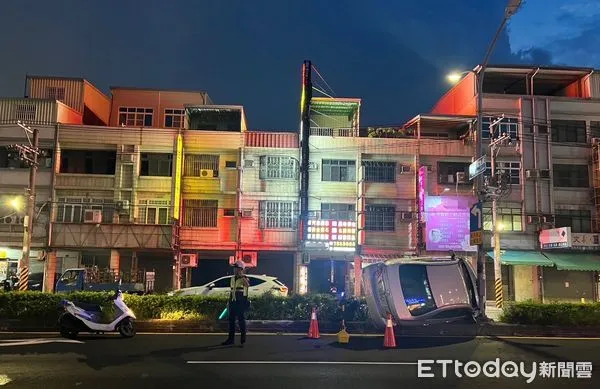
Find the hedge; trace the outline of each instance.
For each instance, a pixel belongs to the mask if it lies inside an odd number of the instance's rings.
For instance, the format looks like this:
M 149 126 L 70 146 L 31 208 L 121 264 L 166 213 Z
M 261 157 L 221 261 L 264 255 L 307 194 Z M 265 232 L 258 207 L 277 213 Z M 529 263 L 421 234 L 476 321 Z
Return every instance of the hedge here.
M 148 295 L 142 296 L 126 294 L 125 301 L 139 319 L 193 319 L 216 320 L 225 307 L 227 303 L 225 298 L 221 298 L 198 296 L 187 296 L 183 297 L 162 295 Z M 342 314 L 341 305 L 332 296 L 324 295 L 295 295 L 290 297 L 265 296 L 251 299 L 251 307 L 247 317 L 251 320 L 309 320 L 312 307 L 317 307 L 319 320 L 342 320 Z M 60 302 L 64 298 L 74 301 L 89 303 L 105 304 L 111 293 L 95 292 L 77 292 L 66 295 L 37 292 L 9 292 L 0 294 L 0 320 L 11 319 L 16 319 L 48 322 L 56 319 Z M 367 319 L 367 309 L 364 300 L 350 299 L 345 303 L 344 319 L 348 321 L 363 321 Z
M 499 318 L 503 322 L 513 324 L 538 325 L 583 326 L 600 326 L 600 303 L 552 303 L 544 304 L 532 302 L 519 302 L 507 306 Z

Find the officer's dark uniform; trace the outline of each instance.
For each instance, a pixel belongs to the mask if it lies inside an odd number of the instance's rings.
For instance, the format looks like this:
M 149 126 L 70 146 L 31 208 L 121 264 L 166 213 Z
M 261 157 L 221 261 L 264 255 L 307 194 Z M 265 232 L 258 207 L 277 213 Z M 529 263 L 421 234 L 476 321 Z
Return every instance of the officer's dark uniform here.
M 235 321 L 237 317 L 241 335 L 241 344 L 244 344 L 246 340 L 246 331 L 245 312 L 248 307 L 248 280 L 245 275 L 239 276 L 240 277 L 234 275 L 231 279 L 231 288 L 228 307 L 229 311 L 229 335 L 227 340 L 222 344 L 227 345 L 234 344 L 235 332 Z

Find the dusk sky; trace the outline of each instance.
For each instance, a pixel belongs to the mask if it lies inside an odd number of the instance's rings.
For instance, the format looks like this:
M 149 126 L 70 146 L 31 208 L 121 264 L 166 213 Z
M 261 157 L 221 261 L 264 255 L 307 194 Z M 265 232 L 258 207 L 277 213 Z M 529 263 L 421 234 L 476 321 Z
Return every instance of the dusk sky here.
M 110 85 L 201 90 L 207 91 L 216 104 L 244 104 L 250 129 L 295 130 L 299 124 L 300 70 L 303 59 L 310 59 L 339 97 L 359 97 L 363 99 L 361 125 L 401 124 L 419 113 L 425 113 L 448 87 L 445 76 L 450 70 L 471 70 L 482 58 L 487 46 L 501 21 L 506 0 L 430 0 L 410 1 L 374 0 L 303 1 L 261 0 L 144 0 L 89 0 L 3 0 L 0 16 L 0 96 L 22 96 L 25 74 L 84 77 L 107 93 Z M 600 67 L 600 0 L 528 0 L 497 45 L 493 63 L 526 63 Z

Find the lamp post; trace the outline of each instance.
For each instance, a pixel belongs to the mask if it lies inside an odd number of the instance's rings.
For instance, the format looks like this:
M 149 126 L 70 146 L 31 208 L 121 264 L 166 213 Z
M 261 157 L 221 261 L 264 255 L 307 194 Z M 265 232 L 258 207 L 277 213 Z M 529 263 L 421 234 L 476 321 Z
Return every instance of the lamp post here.
M 522 0 L 508 0 L 503 19 L 495 35 L 486 52 L 482 64 L 476 68 L 475 72 L 477 76 L 476 81 L 477 105 L 477 117 L 476 121 L 477 125 L 476 148 L 476 160 L 482 156 L 482 131 L 483 127 L 482 123 L 483 119 L 483 84 L 485 71 L 498 40 L 506 25 L 512 16 L 518 11 L 522 4 Z M 482 314 L 485 317 L 486 288 L 485 275 L 485 255 L 483 249 L 483 245 L 478 245 L 477 262 L 477 275 L 479 298 Z M 476 179 L 475 185 L 477 197 L 479 202 L 484 202 L 487 194 L 483 185 L 483 178 L 480 174 Z M 495 255 L 494 261 L 495 285 L 502 285 L 501 264 L 499 255 Z M 452 82 L 458 82 L 464 74 L 470 73 L 469 72 L 453 73 L 448 76 L 448 80 Z M 495 228 L 494 230 L 494 241 L 499 253 L 499 236 Z M 497 307 L 501 308 L 503 304 L 501 292 L 499 300 L 496 292 L 496 303 Z M 493 201 L 493 220 L 496 221 L 496 199 L 494 196 Z M 492 166 L 493 175 L 496 166 Z

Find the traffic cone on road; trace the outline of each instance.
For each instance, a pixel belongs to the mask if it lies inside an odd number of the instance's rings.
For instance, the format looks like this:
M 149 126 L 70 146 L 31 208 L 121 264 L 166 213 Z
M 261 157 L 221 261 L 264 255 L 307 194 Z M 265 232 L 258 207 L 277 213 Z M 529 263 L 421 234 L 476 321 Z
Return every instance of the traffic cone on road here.
M 392 318 L 391 314 L 388 313 L 387 323 L 384 338 L 384 347 L 387 348 L 394 348 L 396 347 L 396 343 L 395 338 L 393 327 Z
M 310 325 L 308 334 L 308 338 L 314 339 L 318 339 L 320 337 L 318 324 L 316 310 L 314 307 L 312 310 Z

